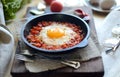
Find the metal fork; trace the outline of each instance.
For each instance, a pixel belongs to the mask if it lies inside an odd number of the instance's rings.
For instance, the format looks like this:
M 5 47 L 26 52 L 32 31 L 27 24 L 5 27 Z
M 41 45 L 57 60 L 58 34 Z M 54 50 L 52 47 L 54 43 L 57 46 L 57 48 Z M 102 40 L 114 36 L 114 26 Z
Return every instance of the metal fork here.
M 27 48 L 26 50 L 19 39 L 18 43 L 18 47 L 21 53 L 16 54 L 16 58 L 20 60 L 24 61 L 35 62 L 33 61 L 37 58 L 44 58 L 45 59 L 47 58 L 44 56 L 36 54 L 31 54 L 29 50 Z M 61 63 L 74 68 L 76 69 L 80 67 L 80 62 L 79 61 L 67 60 L 63 60 L 49 59 L 55 61 L 53 60 L 58 61 Z M 47 59 L 48 59 L 50 58 L 48 58 Z
M 49 60 L 52 60 L 52 61 L 57 61 L 65 65 L 70 66 L 70 67 L 73 67 L 73 68 L 78 69 L 80 67 L 80 62 L 79 61 L 73 61 L 73 60 L 57 60 L 57 59 L 49 59 Z M 36 58 L 39 58 L 39 56 L 36 55 L 33 55 L 32 56 L 28 54 L 24 54 L 23 52 L 22 54 L 16 54 L 16 58 L 23 61 L 27 61 L 27 62 L 34 62 L 34 61 Z M 41 57 L 41 56 L 40 56 Z M 45 59 L 45 58 L 44 58 Z M 48 59 L 48 58 L 47 58 Z

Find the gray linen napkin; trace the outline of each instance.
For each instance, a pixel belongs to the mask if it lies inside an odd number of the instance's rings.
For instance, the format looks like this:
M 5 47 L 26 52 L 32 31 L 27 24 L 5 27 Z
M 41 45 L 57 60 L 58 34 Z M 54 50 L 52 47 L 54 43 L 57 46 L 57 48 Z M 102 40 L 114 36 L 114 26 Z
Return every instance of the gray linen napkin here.
M 14 51 L 14 39 L 10 32 L 6 29 L 1 26 L 0 27 L 0 77 L 10 77 L 11 65 L 12 65 L 15 52 Z

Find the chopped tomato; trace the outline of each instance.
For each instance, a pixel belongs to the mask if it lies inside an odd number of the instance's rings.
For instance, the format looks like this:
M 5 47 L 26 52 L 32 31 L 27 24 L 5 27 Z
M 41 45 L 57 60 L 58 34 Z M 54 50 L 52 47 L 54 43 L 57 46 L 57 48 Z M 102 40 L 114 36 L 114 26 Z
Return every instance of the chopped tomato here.
M 32 45 L 36 46 L 37 47 L 41 47 L 41 44 L 39 43 L 33 43 Z
M 31 29 L 31 34 L 38 34 L 39 32 L 40 31 L 32 30 Z

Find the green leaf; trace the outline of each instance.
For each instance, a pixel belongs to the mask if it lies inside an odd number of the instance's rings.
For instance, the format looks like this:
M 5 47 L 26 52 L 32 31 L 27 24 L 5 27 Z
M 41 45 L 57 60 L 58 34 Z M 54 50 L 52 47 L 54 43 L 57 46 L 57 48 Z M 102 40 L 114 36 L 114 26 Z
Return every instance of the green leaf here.
M 3 5 L 4 12 L 5 18 L 5 20 L 13 19 L 15 16 L 15 14 L 20 8 L 23 0 L 1 0 Z

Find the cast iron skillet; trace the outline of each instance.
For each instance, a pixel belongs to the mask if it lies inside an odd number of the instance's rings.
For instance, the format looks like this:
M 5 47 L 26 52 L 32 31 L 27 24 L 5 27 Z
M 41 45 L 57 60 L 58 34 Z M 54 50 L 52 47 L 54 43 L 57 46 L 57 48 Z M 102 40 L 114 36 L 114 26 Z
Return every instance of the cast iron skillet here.
M 82 48 L 86 46 L 87 46 L 88 42 L 88 38 L 90 34 L 90 29 L 87 23 L 82 19 L 81 18 L 74 15 L 67 14 L 61 13 L 46 13 L 48 14 L 44 14 L 40 16 L 30 19 L 29 20 L 22 28 L 21 34 L 22 38 L 22 39 L 27 46 L 38 51 L 43 52 L 55 53 L 62 52 L 66 52 L 75 48 Z M 48 50 L 36 47 L 32 45 L 27 41 L 26 37 L 29 33 L 30 29 L 34 26 L 38 24 L 38 22 L 40 22 L 41 21 L 53 21 L 64 22 L 68 22 L 81 26 L 82 30 L 84 31 L 85 35 L 84 39 L 78 44 L 74 46 L 64 49 L 56 50 Z

